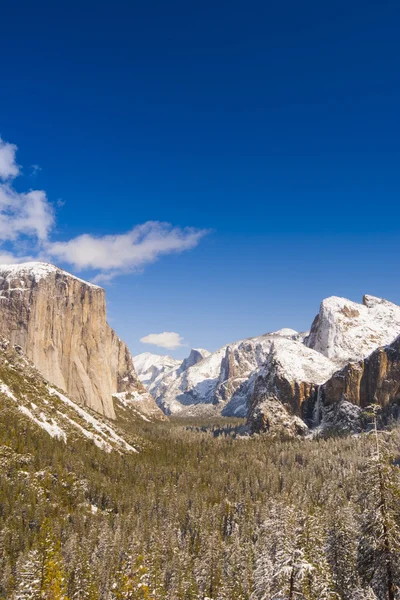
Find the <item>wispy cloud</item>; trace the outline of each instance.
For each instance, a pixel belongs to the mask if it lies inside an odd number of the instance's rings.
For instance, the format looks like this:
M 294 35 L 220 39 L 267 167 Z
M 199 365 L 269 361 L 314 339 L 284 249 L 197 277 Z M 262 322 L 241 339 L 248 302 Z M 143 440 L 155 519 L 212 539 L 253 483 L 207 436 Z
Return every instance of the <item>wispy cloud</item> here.
M 126 233 L 117 235 L 108 235 L 100 237 L 84 234 L 66 242 L 55 242 L 47 246 L 47 250 L 51 256 L 73 265 L 77 270 L 93 269 L 101 272 L 100 278 L 109 278 L 117 274 L 132 271 L 140 268 L 149 263 L 155 262 L 161 255 L 180 252 L 190 249 L 196 246 L 207 231 L 190 228 L 179 228 L 163 222 L 150 221 L 135 227 Z
M 41 244 L 47 240 L 54 223 L 54 211 L 48 200 L 45 192 L 41 190 L 31 190 L 27 192 L 18 192 L 13 186 L 13 181 L 20 173 L 20 169 L 16 161 L 17 145 L 5 142 L 0 137 L 0 244 L 9 241 L 15 243 L 23 237 L 28 237 L 33 244 Z
M 31 176 L 35 176 L 42 170 L 40 166 L 36 164 L 34 164 L 30 166 L 31 174 Z
M 13 181 L 21 172 L 16 160 L 17 145 L 4 142 L 0 137 L 0 262 L 16 262 L 28 253 L 50 261 L 70 264 L 76 271 L 91 270 L 95 272 L 94 279 L 98 282 L 108 281 L 119 274 L 136 271 L 157 260 L 163 255 L 182 252 L 195 247 L 209 230 L 187 227 L 177 227 L 165 222 L 151 221 L 132 227 L 128 232 L 112 235 L 96 236 L 86 233 L 66 241 L 57 241 L 52 239 L 55 223 L 55 211 L 44 190 L 32 190 L 22 193 L 15 189 Z M 36 165 L 32 165 L 33 174 L 41 168 Z M 1 246 L 7 244 L 2 255 Z
M 0 179 L 5 180 L 16 177 L 20 173 L 19 167 L 16 162 L 16 158 L 17 146 L 13 144 L 3 141 L 0 136 Z
M 19 193 L 12 186 L 7 183 L 0 183 L 0 241 L 12 240 L 14 241 L 23 235 L 30 236 L 37 239 L 40 243 L 46 241 L 54 223 L 54 211 L 46 196 L 45 192 L 41 190 L 33 190 L 26 193 Z
M 173 350 L 183 346 L 185 344 L 182 344 L 183 339 L 178 333 L 174 332 L 165 332 L 161 333 L 155 334 L 150 334 L 140 339 L 140 342 L 157 346 L 163 348 Z

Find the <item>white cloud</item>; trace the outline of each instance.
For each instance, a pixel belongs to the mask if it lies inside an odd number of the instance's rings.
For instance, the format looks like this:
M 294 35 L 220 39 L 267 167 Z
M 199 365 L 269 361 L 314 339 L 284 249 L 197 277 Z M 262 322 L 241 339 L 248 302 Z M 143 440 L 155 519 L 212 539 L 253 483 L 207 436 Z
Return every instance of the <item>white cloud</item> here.
M 52 206 L 49 202 L 44 191 L 40 190 L 32 190 L 25 193 L 17 192 L 10 181 L 19 175 L 20 169 L 16 162 L 17 145 L 4 142 L 0 136 L 0 243 L 11 242 L 15 245 L 23 238 L 25 247 L 28 239 L 30 244 L 40 245 L 47 240 L 54 223 L 54 214 Z M 8 258 L 7 262 L 19 260 L 8 251 L 2 254 L 4 261 Z
M 26 193 L 19 193 L 13 187 L 6 183 L 0 184 L 0 241 L 16 240 L 22 236 L 30 236 L 42 243 L 47 239 L 54 222 L 54 211 L 46 196 L 45 192 L 41 190 L 33 190 Z
M 195 247 L 203 236 L 207 234 L 207 230 L 201 230 L 188 227 L 184 228 L 174 227 L 170 224 L 154 221 L 150 221 L 135 227 L 126 233 L 117 235 L 108 235 L 100 237 L 84 234 L 66 242 L 55 242 L 47 246 L 47 252 L 52 256 L 62 261 L 69 263 L 79 270 L 88 269 L 100 270 L 101 274 L 97 279 L 108 280 L 117 274 L 131 271 L 142 267 L 146 264 L 156 261 L 161 255 L 179 252 Z
M 185 345 L 181 343 L 183 339 L 178 333 L 174 332 L 164 332 L 157 334 L 150 334 L 140 339 L 142 343 L 155 345 L 159 347 L 168 349 L 173 350 Z
M 42 170 L 40 166 L 36 164 L 34 164 L 30 166 L 31 174 L 31 176 L 35 176 Z
M 126 233 L 97 237 L 87 233 L 63 242 L 50 240 L 55 223 L 55 211 L 43 190 L 31 190 L 27 192 L 18 192 L 11 181 L 20 174 L 20 169 L 16 161 L 17 146 L 3 141 L 0 136 L 0 262 L 21 262 L 27 253 L 36 256 L 41 260 L 57 261 L 71 265 L 78 271 L 87 270 L 98 271 L 94 278 L 97 282 L 110 280 L 116 275 L 141 269 L 145 265 L 156 261 L 161 255 L 181 252 L 195 247 L 208 231 L 189 227 L 175 227 L 168 223 L 149 221 L 134 227 Z M 31 166 L 33 175 L 40 169 L 37 164 Z M 1 248 L 5 243 L 7 248 Z
M 17 146 L 13 144 L 4 142 L 0 136 L 0 179 L 6 180 L 12 178 L 16 177 L 19 173 L 19 167 L 16 162 L 16 156 Z
M 27 262 L 32 260 L 32 257 L 28 256 L 21 257 L 17 257 L 11 253 L 6 251 L 0 251 L 0 264 L 14 264 L 20 262 Z

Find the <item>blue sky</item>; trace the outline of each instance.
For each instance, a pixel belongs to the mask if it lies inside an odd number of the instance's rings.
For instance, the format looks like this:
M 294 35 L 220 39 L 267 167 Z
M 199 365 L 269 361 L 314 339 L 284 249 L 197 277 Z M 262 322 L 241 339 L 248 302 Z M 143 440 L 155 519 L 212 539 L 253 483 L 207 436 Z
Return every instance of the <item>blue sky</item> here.
M 190 346 L 214 349 L 228 342 L 283 327 L 308 329 L 322 298 L 335 293 L 359 301 L 366 292 L 400 303 L 400 285 L 398 274 L 400 159 L 400 44 L 398 34 L 399 2 L 224 2 L 58 2 L 17 2 L 3 6 L 1 21 L 0 131 L 4 151 L 13 152 L 14 164 L 20 165 L 19 174 L 4 173 L 2 181 L 4 222 L 0 221 L 0 253 L 6 261 L 23 257 L 46 258 L 83 277 L 100 278 L 107 291 L 109 321 L 135 352 L 164 350 L 138 341 L 150 333 L 177 332 L 186 345 L 168 353 L 183 357 Z M 29 190 L 43 190 L 46 194 L 26 197 Z

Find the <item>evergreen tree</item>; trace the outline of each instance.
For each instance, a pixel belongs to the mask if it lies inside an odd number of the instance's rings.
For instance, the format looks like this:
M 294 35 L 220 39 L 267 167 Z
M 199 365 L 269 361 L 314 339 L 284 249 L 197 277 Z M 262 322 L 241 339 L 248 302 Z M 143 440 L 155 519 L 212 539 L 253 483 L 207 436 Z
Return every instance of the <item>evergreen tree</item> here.
M 17 587 L 15 596 L 15 600 L 39 600 L 41 597 L 43 574 L 43 561 L 42 561 L 38 551 L 35 549 L 29 552 L 26 557 L 21 557 L 18 563 L 16 571 L 17 571 Z
M 361 535 L 359 545 L 359 568 L 361 576 L 364 582 L 372 587 L 380 600 L 395 600 L 399 593 L 400 585 L 400 536 L 398 504 L 400 500 L 399 467 L 394 465 L 385 443 L 380 438 L 377 425 L 377 407 L 372 407 L 373 423 L 374 447 L 372 455 L 365 468 L 363 490 L 360 499 L 362 508 L 361 523 Z
M 145 565 L 143 556 L 139 556 L 135 558 L 131 557 L 125 560 L 121 570 L 117 573 L 117 577 L 112 590 L 112 598 L 116 600 L 151 600 L 151 595 L 149 585 L 149 577 L 148 570 Z
M 352 600 L 354 591 L 357 587 L 358 582 L 357 567 L 357 549 L 358 529 L 355 517 L 354 512 L 350 507 L 341 507 L 332 512 L 329 516 L 326 545 L 326 553 L 327 559 L 332 571 L 332 576 L 334 587 L 340 598 L 344 600 Z

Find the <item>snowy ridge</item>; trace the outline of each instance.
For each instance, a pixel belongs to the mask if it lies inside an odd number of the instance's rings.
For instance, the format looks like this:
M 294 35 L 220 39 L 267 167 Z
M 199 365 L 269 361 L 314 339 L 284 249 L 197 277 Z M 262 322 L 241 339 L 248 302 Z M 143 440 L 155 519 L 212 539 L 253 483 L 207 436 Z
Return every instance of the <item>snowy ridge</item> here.
M 52 274 L 65 274 L 65 275 L 83 283 L 90 287 L 100 289 L 100 287 L 82 279 L 49 263 L 41 262 L 27 262 L 25 263 L 0 265 L 0 277 L 10 283 L 18 277 L 30 276 L 36 283 Z
M 182 362 L 167 355 L 159 355 L 149 352 L 145 352 L 132 357 L 137 375 L 143 384 L 149 387 L 160 374 L 164 374 L 180 366 Z
M 198 406 L 197 410 L 212 405 L 224 415 L 247 416 L 256 381 L 259 376 L 267 377 L 269 369 L 273 368 L 275 373 L 287 381 L 322 385 L 335 372 L 351 360 L 358 360 L 367 356 L 380 346 L 390 344 L 400 333 L 400 307 L 388 301 L 371 296 L 365 296 L 362 305 L 344 298 L 332 297 L 325 299 L 308 335 L 286 328 L 267 334 L 226 345 L 192 365 L 184 361 L 179 367 L 158 375 L 148 387 L 165 414 L 187 414 L 190 407 Z
M 119 409 L 123 411 L 125 419 L 132 421 L 132 419 L 140 419 L 149 422 L 163 420 L 168 420 L 159 409 L 155 403 L 153 398 L 149 392 L 127 391 L 129 392 L 119 392 L 113 394 L 114 406 L 118 406 Z
M 51 387 L 48 387 L 49 394 L 58 397 L 63 402 L 73 409 L 86 423 L 93 427 L 96 432 L 94 440 L 99 438 L 103 438 L 103 442 L 108 440 L 108 442 L 112 441 L 118 443 L 116 444 L 126 450 L 136 452 L 136 449 L 131 446 L 120 436 L 116 433 L 112 427 L 89 413 L 89 412 L 79 406 L 57 390 Z
M 361 304 L 342 298 L 333 296 L 322 301 L 319 313 L 314 321 L 310 334 L 305 342 L 307 346 L 316 350 L 342 366 L 348 361 L 359 360 L 368 356 L 378 347 L 390 344 L 400 333 L 400 307 L 386 300 L 366 295 Z
M 300 342 L 288 339 L 276 339 L 272 345 L 268 363 L 274 360 L 274 366 L 277 374 L 285 377 L 288 381 L 313 383 L 319 385 L 325 382 L 336 370 L 337 366 L 333 361 L 316 351 L 307 347 Z

